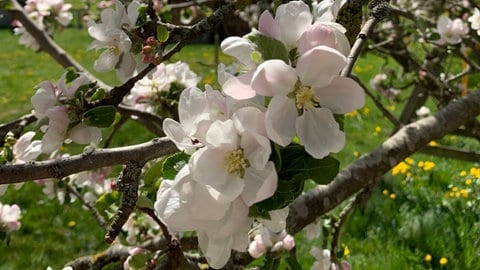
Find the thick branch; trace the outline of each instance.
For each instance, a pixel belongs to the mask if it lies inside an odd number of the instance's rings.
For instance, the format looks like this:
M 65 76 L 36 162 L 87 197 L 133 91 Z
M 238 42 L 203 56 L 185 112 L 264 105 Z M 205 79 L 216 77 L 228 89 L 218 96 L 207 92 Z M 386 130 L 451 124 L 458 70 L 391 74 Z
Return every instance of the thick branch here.
M 370 153 L 360 158 L 341 171 L 329 185 L 321 185 L 298 197 L 290 206 L 290 214 L 287 220 L 287 230 L 293 234 L 299 231 L 318 217 L 332 209 L 362 188 L 377 181 L 394 166 L 415 152 L 420 150 L 431 141 L 441 138 L 446 134 L 456 129 L 470 119 L 480 114 L 480 89 L 458 101 L 450 104 L 432 116 L 415 122 L 403 127 L 395 134 Z
M 0 165 L 0 184 L 8 184 L 24 182 L 37 179 L 54 178 L 62 178 L 74 173 L 121 164 L 125 164 L 130 161 L 142 163 L 177 151 L 175 145 L 166 138 L 159 138 L 146 143 L 130 146 L 106 149 L 96 149 L 91 152 L 87 152 L 74 156 L 40 162 L 33 162 L 25 164 L 7 165 Z

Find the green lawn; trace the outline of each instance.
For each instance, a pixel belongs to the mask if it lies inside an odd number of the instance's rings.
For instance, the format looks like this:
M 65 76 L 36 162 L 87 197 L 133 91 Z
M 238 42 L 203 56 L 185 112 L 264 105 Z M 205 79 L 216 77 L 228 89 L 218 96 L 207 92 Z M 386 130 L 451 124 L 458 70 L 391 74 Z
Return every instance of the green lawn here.
M 417 154 L 413 156 L 412 176 L 408 177 L 404 174 L 386 176 L 363 211 L 356 210 L 347 222 L 341 243 L 349 247 L 350 253 L 346 258 L 352 263 L 354 269 L 474 269 L 480 265 L 480 180 L 469 176 L 470 168 L 480 165 Z M 88 212 L 82 209 L 78 202 L 63 206 L 42 196 L 41 187 L 33 183 L 28 183 L 18 191 L 11 188 L 0 200 L 4 204 L 19 204 L 23 211 L 22 228 L 11 236 L 10 245 L 0 242 L 0 269 L 45 269 L 49 265 L 57 269 L 71 259 L 105 249 L 102 231 Z M 28 49 L 17 45 L 17 38 L 8 30 L 0 30 L 0 39 L 3 45 L 0 51 L 0 121 L 7 121 L 31 111 L 29 100 L 34 91 L 34 86 L 44 80 L 58 80 L 64 70 L 43 53 L 34 53 Z M 359 155 L 366 153 L 382 142 L 390 133 L 392 126 L 368 100 L 366 107 L 353 116 L 346 116 L 347 146 L 337 156 L 345 166 Z M 205 77 L 202 83 L 214 83 L 215 64 L 213 47 L 208 45 L 193 45 L 183 49 L 172 61 L 183 59 L 192 64 L 192 69 Z M 93 62 L 98 54 L 87 53 L 86 49 L 91 40 L 83 30 L 68 29 L 56 37 L 57 41 L 90 71 Z M 122 128 L 127 131 L 116 136 L 113 145 L 124 145 L 134 142 L 145 141 L 153 136 L 134 123 L 130 123 Z M 380 70 L 384 60 L 378 57 L 361 58 L 356 68 L 357 74 L 365 83 Z M 298 256 L 305 270 L 309 268 L 314 259 L 308 254 L 310 245 L 304 244 L 303 234 L 297 237 Z M 444 144 L 455 145 L 478 150 L 478 143 L 449 136 L 438 142 Z M 95 74 L 111 85 L 118 84 L 114 72 L 104 74 Z M 430 161 L 436 164 L 431 170 L 424 170 L 418 167 L 419 161 Z M 401 111 L 401 105 L 392 103 L 388 108 L 397 116 Z M 468 190 L 467 196 L 455 194 L 455 188 Z M 448 264 L 440 266 L 439 261 L 442 256 L 448 259 Z M 423 260 L 428 253 L 433 257 L 431 262 Z M 473 179 L 472 183 L 466 184 L 466 179 Z M 461 176 L 461 171 L 466 171 L 466 176 Z

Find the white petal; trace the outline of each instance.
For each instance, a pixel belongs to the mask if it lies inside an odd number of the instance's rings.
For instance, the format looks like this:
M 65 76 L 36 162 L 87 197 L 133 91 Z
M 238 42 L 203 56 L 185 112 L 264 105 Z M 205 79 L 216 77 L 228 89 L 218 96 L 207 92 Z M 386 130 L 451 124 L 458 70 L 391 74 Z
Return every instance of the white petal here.
M 26 150 L 29 145 L 30 145 L 31 141 L 35 135 L 36 133 L 32 131 L 30 131 L 25 133 L 19 138 L 18 139 L 13 147 L 13 153 L 15 156 L 22 155 Z
M 221 46 L 222 51 L 226 54 L 232 56 L 236 58 L 243 64 L 247 66 L 252 69 L 256 67 L 256 64 L 252 61 L 251 56 L 252 53 L 255 49 L 253 45 L 249 41 L 244 38 L 238 37 L 228 37 L 222 41 Z
M 220 202 L 210 195 L 209 191 L 207 186 L 200 184 L 196 184 L 191 201 L 189 201 L 190 207 L 191 215 L 194 219 L 203 220 L 218 220 L 222 219 L 225 215 L 226 211 L 230 208 L 230 203 L 226 203 Z
M 267 133 L 269 138 L 276 143 L 282 146 L 286 146 L 290 143 L 292 138 L 295 134 L 295 122 L 298 115 L 296 107 L 293 100 L 285 96 L 274 96 L 271 100 L 265 116 L 266 126 Z
M 217 269 L 222 268 L 228 261 L 230 257 L 231 251 L 231 247 L 233 243 L 233 237 L 230 236 L 226 237 L 217 237 L 213 234 L 209 235 L 203 232 L 198 232 L 198 240 L 200 248 L 204 254 L 207 261 L 210 266 Z
M 106 72 L 112 70 L 115 66 L 119 60 L 119 55 L 114 53 L 109 49 L 106 49 L 99 57 L 94 63 L 94 69 L 99 72 Z
M 342 114 L 351 112 L 364 106 L 365 100 L 365 95 L 363 90 L 361 86 L 351 78 L 341 77 L 335 77 L 329 85 L 325 87 L 321 88 L 315 88 L 315 92 L 317 97 L 319 97 L 321 106 L 329 109 L 335 114 Z
M 300 1 L 293 1 L 286 4 L 280 5 L 277 9 L 275 18 L 279 32 L 279 39 L 284 42 L 287 46 L 292 48 L 295 47 L 296 42 L 304 31 L 311 25 L 312 21 L 312 16 L 309 7 L 304 2 Z
M 328 85 L 334 77 L 338 76 L 340 72 L 345 66 L 347 62 L 345 56 L 338 51 L 330 47 L 321 45 L 310 50 L 303 54 L 298 60 L 296 70 L 302 84 L 317 87 L 322 87 Z
M 215 121 L 210 127 L 206 135 L 206 141 L 208 145 L 215 147 L 220 147 L 226 150 L 237 150 L 239 143 L 239 138 L 237 129 L 235 127 L 233 120 L 229 120 L 225 121 Z
M 163 125 L 163 130 L 167 137 L 174 142 L 178 149 L 182 151 L 185 151 L 192 154 L 196 147 L 192 142 L 192 139 L 187 135 L 180 124 L 172 119 L 168 118 L 163 121 L 162 127 Z M 200 144 L 197 145 L 200 146 Z
M 251 87 L 259 94 L 265 96 L 286 95 L 292 91 L 294 86 L 297 81 L 297 75 L 294 68 L 291 67 L 281 60 L 273 59 L 275 60 L 268 60 L 259 65 L 252 78 Z
M 241 139 L 241 147 L 244 151 L 245 156 L 249 161 L 251 167 L 258 169 L 263 169 L 267 162 L 271 153 L 271 149 L 270 142 L 267 138 L 261 135 L 252 132 L 247 131 L 243 135 Z
M 307 110 L 297 119 L 296 126 L 297 133 L 301 144 L 305 146 L 306 151 L 315 158 L 323 158 L 332 152 L 336 153 L 342 149 L 345 143 L 345 134 L 341 131 L 330 110 L 325 108 L 312 108 L 314 109 Z
M 135 70 L 136 64 L 135 60 L 132 55 L 133 54 L 126 52 L 128 53 L 123 53 L 119 64 L 117 68 L 117 77 L 121 80 L 119 81 L 126 82 L 131 77 Z
M 58 149 L 62 145 L 65 138 L 65 134 L 68 128 L 69 121 L 67 113 L 66 107 L 62 106 L 58 106 L 47 110 L 46 114 L 49 119 L 48 128 L 46 133 L 42 139 L 42 151 L 45 153 L 50 153 Z
M 191 87 L 193 88 L 188 88 L 183 91 L 180 96 L 178 109 L 179 117 L 180 122 L 187 134 L 192 135 L 195 133 L 195 124 L 196 118 L 203 114 L 207 112 L 207 100 L 204 93 L 199 89 L 195 87 Z
M 247 169 L 244 180 L 245 182 L 245 187 L 242 193 L 242 197 L 245 203 L 250 206 L 257 202 L 264 200 L 271 197 L 275 192 L 277 188 L 277 183 L 278 177 L 273 162 L 268 162 L 263 170 Z
M 87 126 L 83 124 L 79 124 L 71 129 L 70 132 L 70 136 L 69 136 L 75 143 L 82 144 L 89 144 L 98 145 L 102 138 L 101 130 L 99 128 L 95 127 Z
M 266 136 L 265 120 L 265 113 L 258 108 L 249 106 L 250 107 L 243 107 L 239 109 L 233 114 L 232 118 L 235 126 L 239 134 L 243 134 L 247 130 L 257 133 L 261 135 Z

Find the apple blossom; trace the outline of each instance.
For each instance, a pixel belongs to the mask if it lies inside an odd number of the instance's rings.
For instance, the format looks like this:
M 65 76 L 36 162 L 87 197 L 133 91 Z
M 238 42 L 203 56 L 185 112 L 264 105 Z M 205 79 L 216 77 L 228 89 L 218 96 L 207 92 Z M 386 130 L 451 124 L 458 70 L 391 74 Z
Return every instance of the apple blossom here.
M 160 104 L 159 100 L 162 94 L 164 94 L 170 91 L 177 91 L 186 88 L 195 87 L 201 79 L 201 77 L 197 76 L 189 67 L 186 63 L 180 61 L 170 64 L 159 64 L 154 71 L 137 82 L 131 90 L 129 95 L 124 98 L 124 103 L 137 109 L 142 111 L 155 112 L 156 107 Z
M 335 263 L 331 261 L 330 252 L 330 250 L 326 249 L 320 250 L 320 249 L 316 247 L 312 247 L 310 253 L 316 260 L 313 265 L 312 264 L 311 270 L 341 270 L 339 269 L 347 270 L 351 270 L 351 266 L 347 261 L 343 260 L 339 263 L 341 263 L 341 267 L 340 267 Z
M 455 20 L 450 19 L 447 15 L 442 15 L 438 18 L 436 31 L 440 34 L 440 40 L 437 41 L 438 44 L 442 45 L 446 43 L 451 44 L 457 44 L 461 42 L 463 36 L 467 34 L 469 30 L 466 24 L 459 18 L 453 19 Z
M 319 2 L 317 1 L 313 2 L 312 5 L 313 13 L 313 17 L 315 21 L 326 22 L 334 22 L 336 19 L 338 12 L 342 6 L 343 5 L 348 1 L 346 0 L 324 0 Z
M 19 229 L 21 225 L 19 221 L 20 217 L 21 211 L 19 206 L 15 204 L 13 205 L 4 205 L 0 203 L 0 228 L 1 230 L 12 231 L 19 230 Z
M 473 14 L 467 19 L 471 24 L 471 28 L 477 31 L 477 35 L 479 35 L 480 37 L 480 10 L 477 8 L 475 8 Z
M 117 0 L 115 0 L 116 6 L 115 10 L 109 8 L 102 11 L 101 16 L 101 23 L 98 24 L 90 21 L 88 25 L 88 31 L 91 37 L 95 39 L 89 46 L 88 49 L 106 49 L 94 63 L 94 69 L 99 72 L 105 72 L 117 68 L 117 74 L 121 81 L 125 81 L 133 74 L 136 64 L 135 60 L 130 52 L 132 42 L 129 37 L 124 31 L 122 27 L 125 26 L 136 26 L 131 24 L 136 14 L 132 18 L 132 15 L 126 13 L 125 8 L 121 2 Z M 138 2 L 134 1 L 129 5 L 138 6 Z M 135 10 L 129 6 L 129 10 Z
M 182 91 L 179 101 L 178 111 L 180 123 L 170 118 L 165 119 L 163 123 L 163 129 L 166 135 L 176 144 L 177 148 L 190 154 L 200 147 L 206 142 L 205 137 L 207 131 L 212 123 L 217 120 L 227 120 L 227 111 L 225 97 L 220 94 L 220 92 L 210 89 L 208 89 L 204 92 L 193 86 Z
M 260 65 L 253 76 L 251 86 L 258 94 L 272 97 L 266 113 L 266 128 L 269 139 L 282 146 L 288 145 L 295 134 L 299 137 L 301 143 L 309 154 L 316 158 L 323 158 L 331 152 L 337 152 L 342 149 L 345 141 L 345 136 L 334 119 L 333 114 L 342 114 L 350 112 L 363 106 L 364 102 L 364 94 L 362 89 L 353 79 L 337 76 L 346 64 L 346 58 L 338 51 L 326 46 L 318 46 L 307 52 L 298 59 L 296 69 L 279 60 L 268 60 Z
M 272 252 L 276 252 L 282 250 L 290 251 L 295 245 L 295 242 L 293 237 L 285 232 L 285 230 L 277 233 L 270 231 L 267 227 L 261 226 L 256 229 L 256 234 L 253 241 L 249 245 L 248 251 L 250 255 L 254 258 L 258 258 L 264 254 L 269 250 Z
M 205 147 L 198 150 L 191 156 L 190 163 L 193 178 L 198 182 L 211 187 L 210 193 L 220 200 L 226 202 L 231 202 L 240 196 L 248 206 L 272 196 L 277 186 L 277 176 L 274 164 L 268 160 L 271 152 L 270 143 L 266 136 L 264 114 L 256 107 L 245 107 L 239 109 L 233 114 L 232 118 L 225 121 L 215 121 L 209 128 L 205 137 Z M 221 196 L 216 195 L 217 191 Z
M 198 236 L 199 246 L 206 258 L 208 263 L 215 268 L 220 268 L 224 266 L 230 257 L 231 248 L 242 252 L 246 249 L 248 242 L 247 231 L 250 226 L 250 222 L 248 218 L 248 207 L 239 196 L 235 201 L 226 202 L 218 199 L 223 195 L 211 196 L 215 191 L 210 191 L 211 187 L 200 183 L 194 180 L 188 165 L 185 165 L 178 173 L 174 180 L 163 180 L 157 194 L 157 200 L 155 203 L 155 211 L 165 224 L 174 232 L 189 231 L 196 231 Z

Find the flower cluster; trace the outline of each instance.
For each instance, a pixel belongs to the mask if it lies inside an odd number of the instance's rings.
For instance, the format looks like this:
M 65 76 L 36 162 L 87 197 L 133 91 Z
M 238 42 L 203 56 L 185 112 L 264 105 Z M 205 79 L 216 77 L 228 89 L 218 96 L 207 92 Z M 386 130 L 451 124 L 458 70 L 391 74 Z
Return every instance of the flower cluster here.
M 42 152 L 47 153 L 51 153 L 59 148 L 67 138 L 70 140 L 80 144 L 90 144 L 97 145 L 101 139 L 101 132 L 99 128 L 89 125 L 82 115 L 82 100 L 78 100 L 76 93 L 82 87 L 90 83 L 87 77 L 83 74 L 74 74 L 75 79 L 69 78 L 73 74 L 69 72 L 65 72 L 57 83 L 50 81 L 41 82 L 37 87 L 36 93 L 32 96 L 31 101 L 34 108 L 33 112 L 38 120 L 40 130 L 45 133 L 42 139 L 41 148 Z
M 349 270 L 353 268 L 351 266 L 347 261 L 343 260 L 340 262 L 341 266 L 331 261 L 330 250 L 326 249 L 322 250 L 316 247 L 312 247 L 310 253 L 316 260 L 313 265 L 312 264 L 311 270 L 325 270 L 334 269 L 332 270 L 338 269 Z
M 172 103 L 177 103 L 179 93 L 186 88 L 195 87 L 201 79 L 201 77 L 197 76 L 189 67 L 186 63 L 180 61 L 170 64 L 165 64 L 163 63 L 157 66 L 155 70 L 145 77 L 137 82 L 131 90 L 129 95 L 125 96 L 124 103 L 138 110 L 148 112 L 162 114 L 163 110 L 168 108 Z
M 463 36 L 467 35 L 469 30 L 468 26 L 464 23 L 462 19 L 458 18 L 454 19 L 455 20 L 450 19 L 447 15 L 442 15 L 438 18 L 436 31 L 440 34 L 440 40 L 437 41 L 437 43 L 442 45 L 447 43 L 450 44 L 457 44 L 461 42 Z
M 54 30 L 68 26 L 73 17 L 72 13 L 69 11 L 72 5 L 64 3 L 64 0 L 27 0 L 24 9 L 27 14 L 33 22 L 35 22 L 40 29 L 47 30 L 49 34 L 52 34 Z M 20 35 L 19 43 L 31 48 L 35 51 L 39 50 L 40 46 L 34 37 L 30 35 L 22 25 L 20 22 L 14 22 L 15 28 L 14 30 L 15 34 Z
M 271 158 L 273 145 L 278 148 L 291 146 L 295 136 L 306 153 L 315 159 L 324 159 L 331 153 L 340 151 L 344 147 L 345 135 L 337 122 L 336 117 L 362 107 L 364 103 L 364 92 L 353 79 L 338 76 L 340 72 L 346 65 L 350 46 L 344 34 L 345 29 L 333 21 L 340 1 L 331 1 L 317 8 L 314 16 L 307 5 L 300 1 L 292 1 L 277 8 L 275 17 L 267 11 L 260 16 L 258 29 L 244 37 L 229 37 L 221 43 L 222 52 L 236 57 L 242 66 L 239 74 L 228 74 L 223 67 L 219 67 L 219 79 L 223 92 L 213 90 L 209 86 L 204 92 L 194 87 L 187 88 L 181 93 L 178 110 L 179 122 L 167 118 L 163 125 L 164 132 L 180 149 L 189 155 L 179 168 L 174 180 L 164 180 L 158 190 L 155 211 L 173 232 L 196 231 L 200 247 L 211 267 L 218 268 L 223 267 L 229 259 L 231 250 L 245 251 L 248 245 L 248 232 L 252 226 L 261 227 L 272 221 L 284 225 L 273 230 L 274 234 L 259 233 L 250 246 L 250 251 L 259 257 L 267 250 L 291 249 L 294 245 L 293 238 L 282 232 L 285 228 L 286 213 L 280 209 L 284 204 L 263 208 L 257 204 L 274 196 L 280 181 L 279 176 L 294 177 L 280 170 Z M 263 214 L 252 214 L 252 207 Z
M 19 230 L 21 223 L 19 222 L 21 211 L 19 206 L 15 204 L 13 205 L 4 205 L 0 203 L 0 231 L 12 231 Z

